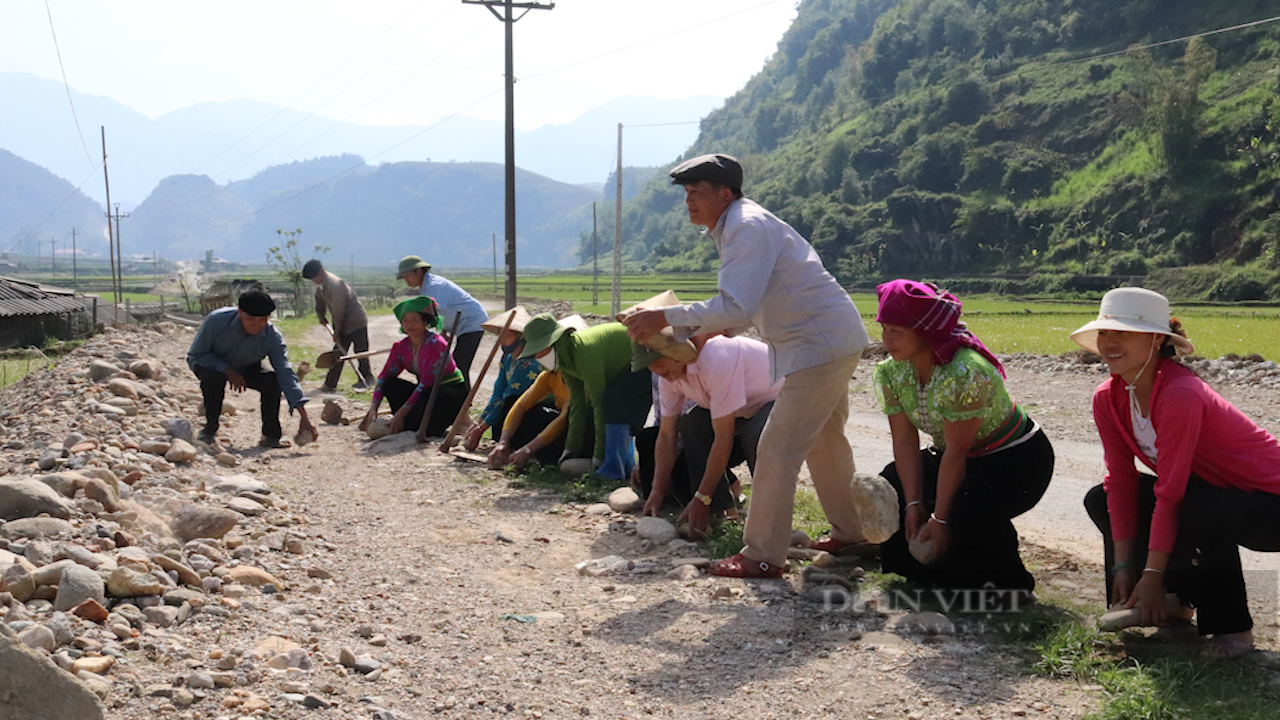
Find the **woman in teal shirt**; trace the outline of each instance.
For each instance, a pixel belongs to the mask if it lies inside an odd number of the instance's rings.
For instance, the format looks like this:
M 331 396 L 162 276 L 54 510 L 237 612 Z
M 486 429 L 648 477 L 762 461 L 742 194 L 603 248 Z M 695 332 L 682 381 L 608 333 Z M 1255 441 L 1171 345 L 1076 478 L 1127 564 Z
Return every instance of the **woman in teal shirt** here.
M 889 418 L 895 459 L 882 473 L 898 491 L 902 516 L 901 528 L 881 549 L 884 570 L 948 589 L 985 588 L 1014 593 L 1033 590 L 1034 580 L 1019 558 L 1017 533 L 1010 520 L 1032 508 L 1045 493 L 1054 465 L 1054 453 L 1046 436 L 1005 391 L 1002 364 L 960 321 L 961 302 L 933 285 L 907 280 L 896 280 L 877 287 L 883 343 L 890 356 L 875 367 L 873 384 L 882 408 Z M 934 446 L 920 450 L 918 430 L 932 437 Z

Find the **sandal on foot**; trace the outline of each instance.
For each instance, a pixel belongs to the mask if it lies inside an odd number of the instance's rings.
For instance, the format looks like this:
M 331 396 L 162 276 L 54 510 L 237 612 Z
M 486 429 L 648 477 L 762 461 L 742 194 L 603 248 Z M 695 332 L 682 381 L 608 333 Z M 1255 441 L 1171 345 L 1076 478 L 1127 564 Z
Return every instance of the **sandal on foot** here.
M 708 574 L 723 577 L 746 578 L 771 578 L 775 579 L 783 577 L 783 567 L 775 565 L 762 561 L 757 561 L 740 554 L 712 562 L 708 569 Z
M 825 537 L 810 544 L 811 549 L 828 552 L 833 555 L 848 555 L 862 557 L 869 557 L 878 554 L 880 550 L 880 545 L 864 541 L 846 542 L 837 540 L 832 537 Z
M 286 439 L 279 438 L 273 439 L 262 437 L 259 443 L 259 447 L 267 449 L 286 449 L 292 447 L 292 442 Z
M 1236 637 L 1212 636 L 1200 651 L 1201 656 L 1208 658 L 1223 659 L 1236 659 L 1255 651 L 1254 641 Z

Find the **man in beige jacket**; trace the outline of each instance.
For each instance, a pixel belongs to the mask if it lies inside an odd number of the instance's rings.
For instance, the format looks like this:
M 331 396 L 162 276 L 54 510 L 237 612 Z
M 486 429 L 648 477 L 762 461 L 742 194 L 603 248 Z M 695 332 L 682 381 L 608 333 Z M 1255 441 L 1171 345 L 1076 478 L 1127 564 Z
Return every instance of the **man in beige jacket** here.
M 345 353 L 353 346 L 356 353 L 369 351 L 368 322 L 366 312 L 351 287 L 339 277 L 326 271 L 319 259 L 313 259 L 304 264 L 302 276 L 316 284 L 315 303 L 319 324 L 330 327 L 326 312 L 332 315 L 331 331 L 334 336 L 336 345 Z M 375 381 L 368 358 L 360 358 L 359 363 L 359 378 L 354 386 L 356 390 L 363 391 L 371 388 Z M 335 391 L 345 363 L 335 363 L 328 371 L 322 389 L 328 392 Z

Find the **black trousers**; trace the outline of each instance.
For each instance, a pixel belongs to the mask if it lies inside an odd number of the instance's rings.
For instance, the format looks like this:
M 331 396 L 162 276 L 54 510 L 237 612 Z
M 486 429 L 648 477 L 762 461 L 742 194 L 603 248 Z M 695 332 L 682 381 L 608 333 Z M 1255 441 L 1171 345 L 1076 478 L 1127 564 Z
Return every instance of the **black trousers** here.
M 1239 545 L 1261 552 L 1280 552 L 1280 496 L 1267 493 L 1238 491 L 1217 487 L 1193 475 L 1189 479 L 1184 499 L 1180 506 L 1178 535 L 1167 566 L 1164 580 L 1166 588 L 1197 608 L 1197 627 L 1202 635 L 1243 632 L 1252 628 L 1253 622 L 1248 609 L 1246 589 L 1239 554 Z M 1137 519 L 1134 558 L 1116 558 L 1105 492 L 1101 484 L 1087 492 L 1084 503 L 1090 518 L 1103 534 L 1108 604 L 1112 601 L 1112 569 L 1118 560 L 1126 560 L 1140 572 L 1145 563 L 1151 519 L 1155 504 L 1154 487 L 1156 478 L 1143 472 L 1139 482 Z
M 349 333 L 345 333 L 337 336 L 337 342 L 344 355 L 348 353 L 348 349 L 354 346 L 354 352 L 359 353 L 368 351 L 369 345 L 367 327 L 362 327 Z M 336 388 L 344 367 L 348 363 L 337 363 L 327 371 L 324 383 L 327 387 Z M 369 359 L 365 357 L 358 360 L 359 379 L 373 380 L 374 376 L 372 372 Z
M 279 440 L 283 434 L 279 414 L 282 394 L 274 371 L 265 369 L 260 364 L 236 368 L 244 377 L 246 386 L 260 393 L 261 433 L 267 440 Z M 228 380 L 223 372 L 197 365 L 194 371 L 199 380 L 205 409 L 205 427 L 201 434 L 214 435 L 219 430 L 220 416 Z
M 452 357 L 456 365 L 461 372 L 468 387 L 470 387 L 470 376 L 471 366 L 478 347 L 483 335 L 483 331 L 475 331 L 470 333 L 460 334 L 456 338 Z
M 625 370 L 608 385 L 602 395 L 603 416 L 606 425 L 627 425 L 634 436 L 643 427 L 652 404 L 653 392 L 652 373 L 646 368 L 636 372 Z
M 441 437 L 445 435 L 465 401 L 469 390 L 465 382 L 440 385 L 431 416 L 427 421 L 427 436 Z M 399 378 L 394 378 L 387 381 L 383 387 L 384 394 L 393 412 L 398 411 L 409 399 L 418 384 Z M 406 418 L 404 429 L 416 431 L 422 424 L 430 391 L 424 391 Z
M 535 405 L 527 410 L 521 420 L 520 424 L 514 433 L 509 447 L 513 451 L 524 446 L 534 439 L 561 414 L 553 405 L 544 404 Z M 530 459 L 546 465 L 555 465 L 564 449 L 565 434 L 561 432 L 560 436 L 533 454 Z M 518 398 L 511 398 L 507 408 L 515 402 Z
M 895 463 L 889 464 L 881 473 L 898 492 L 902 526 L 881 548 L 882 566 L 885 571 L 948 589 L 977 589 L 988 585 L 1000 590 L 1033 590 L 1035 582 L 1020 558 L 1018 536 L 1011 520 L 1035 506 L 1043 495 L 1051 478 L 1054 464 L 1053 448 L 1043 432 L 1037 432 L 1019 445 L 990 455 L 968 458 L 965 478 L 952 500 L 947 526 L 950 531 L 948 550 L 943 558 L 928 566 L 922 565 L 909 553 L 905 530 L 906 501 Z M 936 501 L 940 454 L 934 447 L 921 451 L 923 462 L 923 501 L 931 512 Z
M 712 495 L 711 510 L 721 510 L 738 507 L 730 487 L 736 478 L 729 470 L 745 461 L 754 474 L 758 443 L 773 406 L 771 402 L 764 406 L 751 418 L 735 418 L 733 445 L 724 475 Z M 688 467 L 688 476 L 692 486 L 688 492 L 691 497 L 705 474 L 708 457 L 715 438 L 710 409 L 695 407 L 678 419 L 678 430 L 684 449 L 683 454 Z

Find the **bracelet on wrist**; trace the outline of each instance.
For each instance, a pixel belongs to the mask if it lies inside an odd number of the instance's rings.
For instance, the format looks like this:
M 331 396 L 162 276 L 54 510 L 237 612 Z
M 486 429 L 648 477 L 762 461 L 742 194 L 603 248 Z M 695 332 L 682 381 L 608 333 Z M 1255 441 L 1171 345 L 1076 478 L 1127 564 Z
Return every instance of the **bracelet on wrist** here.
M 939 524 L 944 526 L 948 525 L 948 521 L 938 518 L 935 513 L 930 513 L 929 519 Z
M 1151 567 L 1144 567 L 1143 573 L 1152 572 L 1157 573 L 1162 575 L 1166 572 L 1162 569 Z
M 923 506 L 924 502 L 921 500 L 916 500 L 906 504 L 906 508 L 908 509 L 914 506 Z

